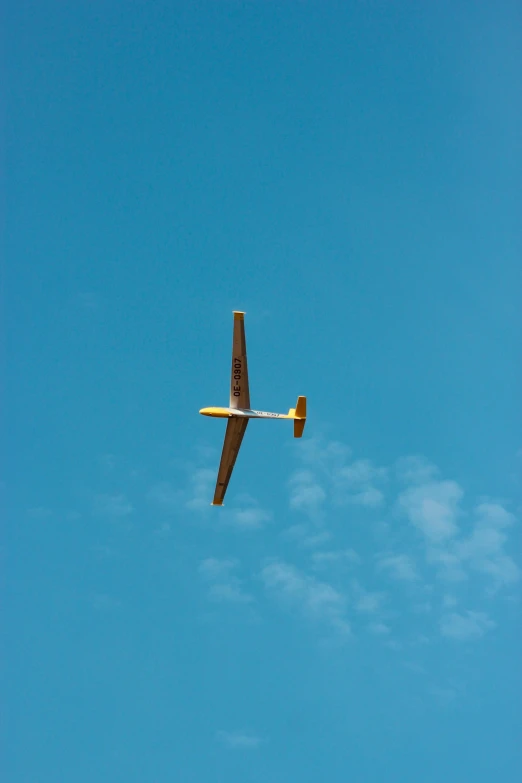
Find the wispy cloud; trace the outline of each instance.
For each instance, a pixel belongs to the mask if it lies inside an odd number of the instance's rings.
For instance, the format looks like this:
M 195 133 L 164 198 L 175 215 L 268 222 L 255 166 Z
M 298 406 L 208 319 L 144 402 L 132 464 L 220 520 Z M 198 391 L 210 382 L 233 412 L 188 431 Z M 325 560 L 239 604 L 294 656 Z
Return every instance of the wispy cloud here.
M 320 438 L 310 438 L 302 441 L 300 445 L 300 458 L 303 463 L 311 465 L 316 469 L 318 468 L 328 473 L 336 472 L 340 468 L 351 458 L 352 450 L 347 445 L 337 441 L 330 441 L 326 443 Z
M 384 502 L 384 494 L 378 486 L 386 480 L 388 472 L 386 468 L 376 468 L 369 459 L 360 459 L 338 469 L 332 476 L 336 495 L 336 503 L 346 502 L 374 508 L 381 506 Z
M 299 470 L 294 473 L 289 482 L 290 488 L 290 504 L 291 508 L 302 511 L 313 518 L 317 518 L 319 514 L 326 497 L 324 489 L 314 477 L 311 471 L 307 470 Z
M 313 535 L 305 535 L 301 542 L 303 546 L 309 549 L 314 549 L 319 547 L 329 542 L 332 538 L 332 534 L 328 531 L 322 531 L 322 532 L 311 534 Z
M 470 536 L 457 542 L 455 546 L 455 556 L 463 563 L 467 563 L 474 569 L 492 578 L 495 587 L 515 583 L 520 579 L 520 570 L 513 560 L 505 551 L 507 536 L 505 530 L 515 524 L 516 518 L 499 503 L 480 503 L 475 510 L 475 526 Z
M 324 443 L 317 438 L 304 442 L 300 457 L 305 467 L 295 472 L 290 481 L 290 506 L 309 515 L 313 520 L 320 518 L 323 507 L 328 498 L 336 505 L 352 504 L 370 508 L 377 508 L 383 504 L 384 496 L 381 486 L 387 479 L 388 469 L 374 466 L 369 459 L 361 459 L 350 462 L 351 450 L 343 444 L 336 442 Z
M 253 602 L 253 597 L 243 589 L 241 580 L 233 573 L 238 568 L 238 561 L 234 559 L 228 559 L 208 558 L 200 562 L 198 570 L 200 574 L 209 585 L 207 594 L 209 599 L 215 602 L 224 603 L 247 604 Z
M 520 576 L 520 569 L 504 549 L 507 543 L 507 529 L 515 525 L 516 519 L 502 504 L 494 502 L 482 502 L 466 513 L 461 506 L 464 495 L 462 488 L 454 481 L 431 480 L 426 483 L 419 483 L 403 491 L 399 497 L 399 507 L 423 537 L 427 563 L 435 566 L 441 579 L 448 582 L 464 581 L 468 578 L 470 569 L 490 578 L 493 591 L 504 585 L 516 583 Z M 436 471 L 428 462 L 414 475 L 417 482 L 421 476 L 434 475 Z M 464 519 L 472 524 L 471 532 L 463 536 L 459 522 Z
M 352 567 L 360 564 L 361 560 L 360 556 L 352 548 L 341 550 L 334 550 L 315 552 L 312 555 L 313 564 L 316 569 L 326 568 L 330 567 L 334 564 L 339 564 Z
M 365 613 L 372 614 L 380 610 L 383 602 L 384 594 L 376 592 L 366 592 L 358 598 L 355 608 L 360 613 Z
M 408 484 L 426 484 L 435 479 L 439 472 L 438 468 L 422 456 L 414 455 L 401 458 L 395 463 L 395 472 L 398 479 L 402 482 Z
M 206 558 L 200 562 L 198 569 L 200 574 L 205 578 L 211 580 L 227 577 L 233 569 L 235 569 L 238 565 L 238 561 L 234 558 L 227 558 L 223 559 L 215 558 Z
M 369 631 L 374 634 L 383 636 L 384 635 L 388 635 L 391 631 L 390 627 L 386 624 L 382 622 L 371 622 L 368 627 Z
M 94 499 L 94 512 L 100 515 L 108 517 L 121 519 L 126 517 L 133 513 L 134 509 L 131 503 L 123 493 L 110 495 L 104 494 L 97 495 Z
M 486 632 L 494 627 L 495 623 L 490 619 L 486 613 L 480 612 L 467 611 L 464 615 L 455 612 L 443 615 L 440 624 L 440 630 L 442 635 L 459 641 L 463 641 L 475 639 L 482 637 Z
M 485 592 L 489 599 L 502 588 L 516 583 L 520 578 L 520 569 L 509 550 L 509 533 L 517 521 L 506 505 L 498 501 L 482 500 L 475 506 L 465 502 L 464 490 L 457 481 L 444 478 L 438 468 L 422 456 L 408 456 L 397 461 L 392 472 L 365 459 L 354 459 L 350 449 L 339 443 L 328 444 L 316 439 L 302 444 L 301 466 L 292 476 L 290 482 L 290 507 L 308 517 L 304 523 L 294 525 L 285 532 L 285 538 L 296 541 L 301 547 L 310 545 L 312 572 L 328 573 L 335 564 L 354 565 L 357 560 L 343 559 L 341 547 L 336 551 L 329 542 L 331 535 L 323 523 L 327 516 L 335 520 L 338 506 L 349 505 L 381 510 L 380 519 L 369 527 L 373 542 L 378 538 L 380 551 L 375 558 L 376 572 L 408 587 L 395 597 L 391 588 L 385 602 L 407 601 L 408 612 L 420 618 L 418 622 L 439 624 L 440 633 L 447 639 L 479 638 L 495 624 L 484 612 L 458 613 L 456 608 L 463 599 L 463 585 L 467 580 L 466 595 L 474 595 L 477 601 Z M 308 575 L 288 564 L 278 561 L 265 576 L 265 581 L 284 603 L 310 616 L 308 597 L 313 585 Z M 360 615 L 366 614 L 372 621 L 367 630 L 385 636 L 389 613 L 383 615 L 382 594 L 352 588 L 350 592 L 353 609 Z M 342 586 L 343 570 L 335 568 L 335 587 L 329 584 L 325 596 L 334 595 L 325 603 L 331 616 L 346 620 L 345 591 Z M 384 509 L 385 495 L 395 488 L 394 499 L 390 497 L 389 514 Z M 335 530 L 336 539 L 342 540 L 343 531 L 338 526 Z M 409 525 L 400 524 L 405 518 Z
M 227 731 L 218 731 L 216 735 L 217 740 L 230 749 L 236 750 L 239 749 L 254 749 L 260 746 L 264 742 L 263 738 L 255 734 L 242 731 L 229 732 Z
M 282 532 L 281 536 L 287 540 L 296 542 L 300 546 L 310 550 L 317 549 L 331 541 L 332 535 L 328 530 L 318 530 L 318 526 L 313 524 L 308 523 L 304 524 L 293 525 Z
M 294 566 L 279 560 L 275 560 L 267 565 L 262 569 L 261 576 L 267 591 L 274 596 L 289 610 L 297 610 L 309 619 L 325 623 L 338 633 L 347 636 L 350 632 L 350 626 L 346 618 L 346 598 L 328 583 L 319 581 L 301 571 Z
M 235 583 L 235 582 L 212 584 L 209 589 L 208 595 L 211 600 L 217 602 L 222 602 L 239 603 L 243 604 L 253 602 L 253 597 L 249 594 L 243 591 L 239 582 Z
M 266 522 L 270 521 L 271 517 L 270 513 L 256 506 L 232 508 L 228 513 L 226 519 L 228 523 L 241 530 L 253 530 L 261 528 Z
M 200 511 L 208 509 L 212 500 L 216 478 L 216 471 L 208 468 L 200 468 L 195 471 L 191 477 L 190 484 L 189 496 L 185 503 L 186 508 L 195 511 Z
M 424 535 L 426 539 L 434 545 L 444 542 L 456 535 L 458 531 L 457 520 L 460 515 L 459 503 L 463 495 L 463 491 L 455 481 L 430 481 L 432 482 L 409 488 L 399 495 L 399 503 L 409 519 Z
M 378 560 L 378 567 L 389 572 L 392 577 L 400 581 L 415 581 L 419 579 L 417 570 L 412 558 L 405 554 L 399 554 L 395 555 L 381 555 Z

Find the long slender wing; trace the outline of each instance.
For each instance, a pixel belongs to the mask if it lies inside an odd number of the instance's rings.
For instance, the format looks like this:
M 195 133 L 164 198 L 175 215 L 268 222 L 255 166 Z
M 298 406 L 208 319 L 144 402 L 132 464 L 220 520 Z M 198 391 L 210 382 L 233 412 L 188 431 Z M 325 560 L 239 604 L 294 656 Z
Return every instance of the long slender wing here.
M 245 417 L 232 417 L 228 419 L 223 448 L 213 502 L 213 505 L 222 505 L 223 501 L 232 473 L 236 460 L 249 419 Z
M 230 395 L 230 408 L 237 408 L 250 409 L 250 404 L 246 345 L 244 321 L 244 312 L 234 311 L 233 344 Z

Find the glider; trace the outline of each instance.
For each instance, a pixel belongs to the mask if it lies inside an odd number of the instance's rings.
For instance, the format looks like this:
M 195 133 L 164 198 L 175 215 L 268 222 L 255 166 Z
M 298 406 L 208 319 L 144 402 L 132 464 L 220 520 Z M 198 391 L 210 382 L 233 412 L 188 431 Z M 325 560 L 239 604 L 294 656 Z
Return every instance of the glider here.
M 288 414 L 282 414 L 255 410 L 251 409 L 250 404 L 244 319 L 244 312 L 234 311 L 232 363 L 229 407 L 211 407 L 203 408 L 199 411 L 202 415 L 228 419 L 214 497 L 211 505 L 222 506 L 224 498 L 249 420 L 253 418 L 268 419 L 292 419 L 294 423 L 294 437 L 298 438 L 302 436 L 306 420 L 306 397 L 298 396 L 296 407 L 289 410 Z

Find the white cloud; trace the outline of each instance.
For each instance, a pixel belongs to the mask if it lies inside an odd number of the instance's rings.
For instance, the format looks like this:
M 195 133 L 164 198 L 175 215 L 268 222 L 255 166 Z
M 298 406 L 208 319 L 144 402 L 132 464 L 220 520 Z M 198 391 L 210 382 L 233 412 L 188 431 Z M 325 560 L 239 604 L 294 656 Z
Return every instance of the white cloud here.
M 333 500 L 336 505 L 353 504 L 373 508 L 383 505 L 384 496 L 379 486 L 387 477 L 387 469 L 375 467 L 368 459 L 359 459 L 347 465 L 351 451 L 346 445 L 334 441 L 326 444 L 317 439 L 303 443 L 300 456 L 306 467 L 294 474 L 290 482 L 291 493 L 290 504 L 292 508 L 303 511 L 313 518 L 318 516 L 327 498 L 326 485 L 333 494 Z
M 301 470 L 294 473 L 290 480 L 290 504 L 291 508 L 303 511 L 307 513 L 312 517 L 317 515 L 327 495 L 321 485 L 317 482 L 312 473 L 308 470 Z
M 467 611 L 464 615 L 455 612 L 444 615 L 441 620 L 440 625 L 441 635 L 461 641 L 476 639 L 482 637 L 486 631 L 494 627 L 495 623 L 488 618 L 487 613 Z
M 382 505 L 384 501 L 384 493 L 374 485 L 383 482 L 387 477 L 387 469 L 374 467 L 370 460 L 360 458 L 349 465 L 342 467 L 334 473 L 333 478 L 337 503 L 348 502 L 372 508 Z
M 362 485 L 366 485 L 375 480 L 385 479 L 388 471 L 384 468 L 377 468 L 373 466 L 370 460 L 366 459 L 360 459 L 355 461 L 348 466 L 344 467 L 339 470 L 338 475 L 348 487 L 354 487 L 358 488 Z
M 369 487 L 348 497 L 350 502 L 370 508 L 375 508 L 384 504 L 384 495 L 381 491 L 374 487 Z
M 323 530 L 317 533 L 318 525 L 313 526 L 300 524 L 294 525 L 288 528 L 281 534 L 283 538 L 298 543 L 299 545 L 308 549 L 315 549 L 328 542 L 332 539 L 332 535 L 329 531 Z
M 212 580 L 220 578 L 229 574 L 231 570 L 237 567 L 238 563 L 236 559 L 205 558 L 200 564 L 198 569 L 200 574 L 206 578 Z
M 311 464 L 315 467 L 319 466 L 320 469 L 330 474 L 337 471 L 350 458 L 351 450 L 348 446 L 337 441 L 330 441 L 325 445 L 318 437 L 304 440 L 300 446 L 300 458 L 306 464 Z
M 478 523 L 481 527 L 504 528 L 514 525 L 517 521 L 515 516 L 509 512 L 499 503 L 483 502 L 476 507 L 476 514 L 478 518 Z
M 217 521 L 219 525 L 234 527 L 239 530 L 246 531 L 254 530 L 262 528 L 266 522 L 271 520 L 271 513 L 259 507 L 256 500 L 248 494 L 241 494 L 235 497 L 229 506 L 225 500 L 224 506 L 216 516 Z M 196 501 L 195 508 L 203 508 L 202 503 Z
M 416 581 L 419 577 L 415 565 L 411 557 L 404 554 L 394 555 L 381 556 L 378 561 L 379 567 L 389 571 L 394 578 L 401 581 Z
M 363 594 L 358 600 L 356 604 L 356 610 L 361 613 L 374 613 L 378 611 L 382 605 L 383 597 L 383 593 L 373 593 L 369 592 Z
M 457 542 L 454 549 L 455 555 L 461 562 L 469 564 L 471 568 L 492 578 L 494 584 L 497 588 L 502 585 L 515 583 L 520 577 L 520 570 L 513 560 L 505 551 L 507 536 L 505 530 L 516 522 L 516 518 L 501 505 L 497 503 L 481 503 L 475 510 L 476 523 L 471 535 Z
M 198 569 L 200 574 L 210 585 L 208 589 L 208 598 L 214 602 L 225 603 L 245 604 L 253 602 L 253 597 L 248 593 L 243 590 L 241 580 L 231 572 L 237 568 L 238 564 L 237 560 L 231 559 L 205 558 L 199 565 Z
M 262 738 L 254 734 L 241 731 L 232 732 L 222 731 L 218 731 L 216 737 L 222 744 L 231 749 L 255 749 L 263 742 Z
M 505 550 L 508 539 L 506 529 L 517 521 L 514 516 L 498 503 L 482 503 L 476 507 L 473 515 L 475 523 L 469 535 L 435 543 L 427 542 L 426 555 L 427 561 L 437 567 L 441 579 L 450 582 L 467 580 L 469 568 L 492 579 L 493 588 L 497 589 L 503 585 L 512 584 L 520 579 L 520 569 Z
M 304 538 L 306 534 L 307 530 L 307 526 L 302 524 L 297 524 L 291 526 L 285 530 L 281 532 L 281 537 L 287 540 L 292 541 L 298 541 Z
M 494 591 L 503 585 L 515 583 L 520 577 L 520 569 L 505 550 L 507 539 L 507 529 L 516 522 L 515 516 L 498 503 L 488 501 L 480 503 L 471 514 L 465 516 L 475 522 L 470 534 L 465 536 L 459 535 L 458 521 L 464 514 L 459 505 L 464 493 L 456 482 L 431 480 L 408 488 L 399 495 L 399 506 L 416 528 L 422 532 L 426 548 L 426 558 L 428 563 L 435 566 L 441 579 L 448 582 L 457 582 L 467 580 L 470 568 L 490 578 Z M 433 475 L 436 469 L 428 463 L 410 458 L 409 463 L 401 468 L 403 476 L 407 476 L 409 480 L 416 480 L 429 474 Z
M 114 495 L 102 494 L 94 497 L 94 509 L 97 514 L 104 516 L 115 518 L 123 518 L 133 513 L 134 509 L 132 505 L 123 493 Z
M 381 522 L 386 534 L 381 534 L 383 552 L 377 557 L 377 568 L 395 580 L 415 585 L 415 590 L 406 593 L 411 599 L 409 610 L 418 614 L 433 615 L 435 606 L 442 605 L 441 634 L 451 638 L 472 638 L 481 635 L 495 624 L 480 612 L 459 614 L 455 609 L 459 586 L 475 574 L 475 580 L 469 582 L 468 590 L 475 590 L 477 575 L 481 576 L 482 587 L 491 595 L 502 586 L 511 585 L 520 579 L 520 569 L 508 550 L 508 535 L 517 519 L 499 502 L 483 499 L 474 509 L 465 505 L 463 488 L 455 481 L 441 479 L 437 467 L 421 456 L 412 456 L 396 461 L 395 476 L 401 482 L 395 506 L 411 525 L 393 526 L 393 518 Z M 388 479 L 388 471 L 366 459 L 350 460 L 350 450 L 338 443 L 325 445 L 317 440 L 304 445 L 303 468 L 294 474 L 290 482 L 290 506 L 309 515 L 311 523 L 292 527 L 285 535 L 295 537 L 299 544 L 316 549 L 327 543 L 330 534 L 321 523 L 328 507 L 344 504 L 378 507 L 384 502 L 383 486 Z M 265 572 L 265 586 L 273 592 L 288 606 L 297 608 L 309 616 L 314 615 L 309 598 L 314 586 L 308 575 L 284 563 L 276 562 L 273 573 Z M 386 626 L 387 616 L 382 614 L 382 595 L 369 593 L 360 588 L 352 593 L 354 609 L 376 623 L 374 627 Z M 344 620 L 346 611 L 344 594 L 328 584 L 323 596 L 317 592 L 324 615 Z M 311 551 L 311 560 L 313 571 L 324 573 L 335 564 L 344 562 L 352 565 L 358 560 L 345 558 L 329 544 L 329 551 Z M 422 544 L 421 561 L 411 556 L 419 549 L 419 540 Z M 439 579 L 425 583 L 424 571 Z M 371 533 L 375 539 L 376 529 L 373 525 Z M 336 540 L 343 534 L 336 530 Z
M 467 580 L 467 574 L 463 567 L 461 558 L 456 554 L 454 550 L 449 547 L 446 549 L 438 547 L 427 548 L 426 555 L 428 562 L 436 566 L 438 570 L 439 577 L 445 581 L 452 582 L 457 582 Z
M 249 530 L 261 528 L 263 524 L 271 519 L 271 515 L 262 509 L 257 507 L 251 507 L 249 508 L 244 508 L 232 509 L 227 515 L 227 522 L 240 529 Z
M 357 553 L 352 549 L 346 549 L 344 550 L 337 550 L 321 552 L 314 552 L 312 555 L 312 559 L 316 568 L 327 567 L 335 563 L 341 563 L 352 566 L 360 564 L 361 559 Z
M 231 582 L 229 583 L 218 583 L 211 586 L 208 593 L 210 599 L 216 602 L 249 603 L 253 601 L 253 597 L 242 590 L 238 583 Z
M 398 506 L 412 523 L 423 535 L 427 562 L 436 567 L 440 580 L 454 583 L 468 579 L 470 570 L 480 573 L 490 580 L 489 592 L 494 592 L 504 585 L 516 583 L 520 577 L 520 569 L 506 550 L 508 529 L 515 524 L 517 518 L 500 503 L 489 501 L 480 502 L 472 513 L 465 514 L 460 506 L 464 491 L 456 482 L 436 480 L 437 469 L 423 458 L 411 457 L 397 462 L 397 474 L 404 480 L 413 484 L 399 495 Z M 458 524 L 461 518 L 474 522 L 470 534 L 461 535 Z
M 358 580 L 353 579 L 351 584 L 354 597 L 355 608 L 358 613 L 369 614 L 375 614 L 380 610 L 386 598 L 386 594 L 382 592 L 371 592 L 362 587 Z
M 395 471 L 399 480 L 408 484 L 424 484 L 432 482 L 439 472 L 437 467 L 431 463 L 425 458 L 421 456 L 414 455 L 398 459 L 395 465 Z
M 312 549 L 320 546 L 326 543 L 331 540 L 332 536 L 330 532 L 326 531 L 322 531 L 322 532 L 305 537 L 302 542 L 303 546 Z
M 186 508 L 195 511 L 207 510 L 211 504 L 213 496 L 216 477 L 216 473 L 214 469 L 200 468 L 195 471 L 191 478 L 191 486 L 189 499 L 185 503 Z
M 345 598 L 328 583 L 318 581 L 313 577 L 307 575 L 291 565 L 280 561 L 274 561 L 263 568 L 261 574 L 266 590 L 276 596 L 288 609 L 296 609 L 312 620 L 325 622 L 342 635 L 350 634 L 350 627 L 345 617 Z
M 424 535 L 429 544 L 437 545 L 455 536 L 458 531 L 456 520 L 460 516 L 459 503 L 464 493 L 455 481 L 436 481 L 416 487 L 411 487 L 400 494 L 399 499 L 399 504 L 409 519 Z

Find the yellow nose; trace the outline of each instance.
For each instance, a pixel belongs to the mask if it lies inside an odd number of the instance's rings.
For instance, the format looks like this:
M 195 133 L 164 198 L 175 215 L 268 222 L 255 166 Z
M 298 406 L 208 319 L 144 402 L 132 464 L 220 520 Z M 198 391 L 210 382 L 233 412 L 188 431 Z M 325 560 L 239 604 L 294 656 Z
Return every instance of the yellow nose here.
M 215 407 L 208 407 L 206 408 L 202 408 L 199 412 L 203 415 L 214 417 L 218 417 L 227 418 L 230 416 L 229 410 L 225 408 Z

